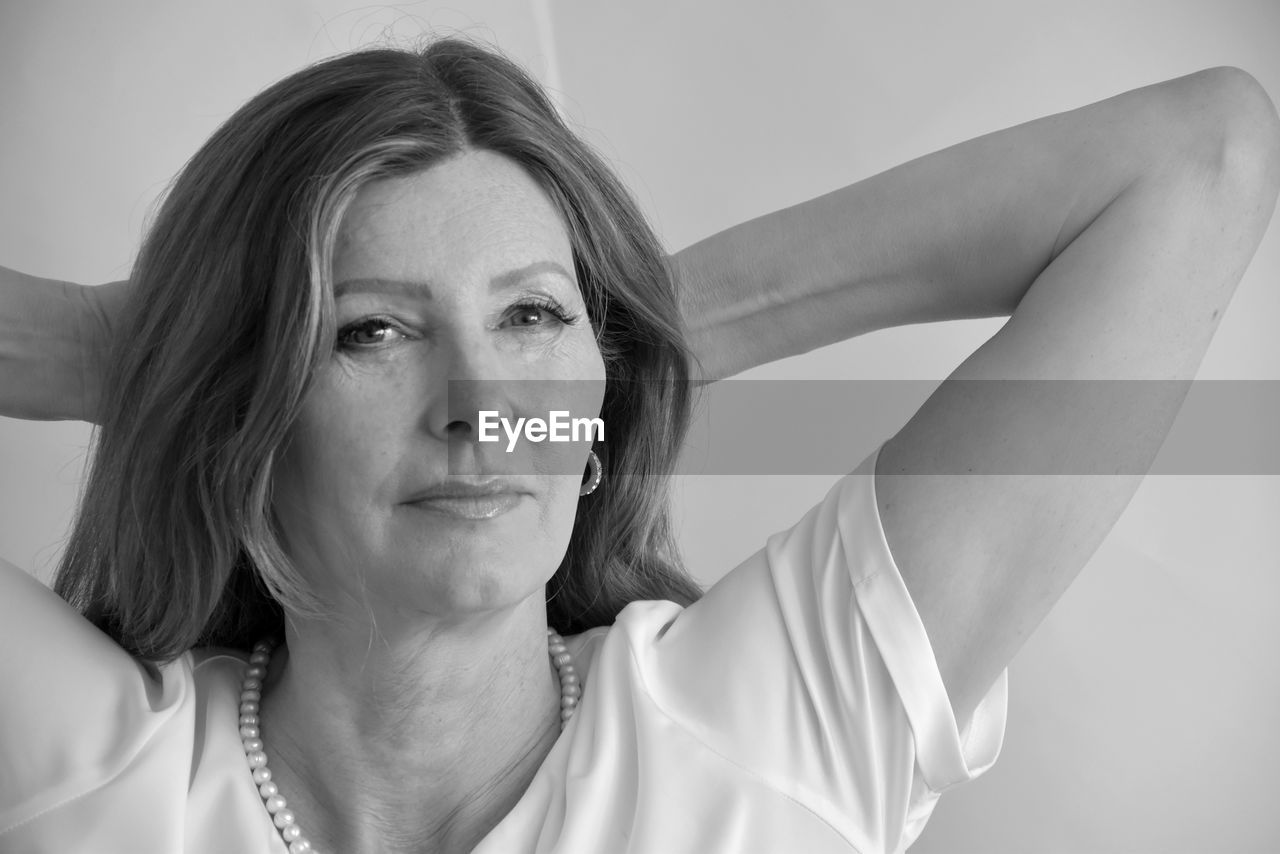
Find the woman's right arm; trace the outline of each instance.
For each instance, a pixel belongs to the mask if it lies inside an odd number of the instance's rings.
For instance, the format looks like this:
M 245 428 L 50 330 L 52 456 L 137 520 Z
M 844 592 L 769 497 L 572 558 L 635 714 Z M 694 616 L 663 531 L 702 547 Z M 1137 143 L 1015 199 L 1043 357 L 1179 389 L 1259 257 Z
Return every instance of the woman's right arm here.
M 99 415 L 99 394 L 111 336 L 112 321 L 127 292 L 128 281 L 120 281 L 98 286 L 84 286 L 29 275 L 0 266 L 0 415 L 31 420 L 83 420 L 97 423 Z

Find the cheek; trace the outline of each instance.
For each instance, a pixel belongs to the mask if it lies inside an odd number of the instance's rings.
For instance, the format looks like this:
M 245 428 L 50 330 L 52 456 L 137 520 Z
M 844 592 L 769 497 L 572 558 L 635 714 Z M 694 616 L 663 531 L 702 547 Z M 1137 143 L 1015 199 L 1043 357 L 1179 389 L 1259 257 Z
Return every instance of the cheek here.
M 543 494 L 550 497 L 542 504 L 540 523 L 540 529 L 554 555 L 548 570 L 548 576 L 553 573 L 567 551 L 581 499 L 579 495 L 580 479 L 572 475 L 561 475 L 547 478 Z
M 594 381 L 603 381 L 606 377 L 606 369 L 603 355 L 596 341 L 594 332 L 588 327 L 584 332 L 586 337 L 585 348 L 586 352 L 583 358 L 583 378 Z
M 536 354 L 531 363 L 543 379 L 586 381 L 601 380 L 605 377 L 604 359 L 591 326 L 584 321 L 579 327 L 565 327 L 562 335 L 552 343 L 548 343 L 543 351 Z
M 393 440 L 388 433 L 385 409 L 365 401 L 343 399 L 321 385 L 308 401 L 291 431 L 277 467 L 274 488 L 277 513 L 304 519 L 332 515 L 352 506 L 364 507 L 384 490 L 384 472 L 394 467 L 389 449 Z
M 314 542 L 316 529 L 324 530 L 330 526 L 335 509 L 332 504 L 340 493 L 335 490 L 330 478 L 334 471 L 324 452 L 307 430 L 295 428 L 277 466 L 273 486 L 273 509 L 280 526 L 286 548 L 296 560 L 305 558 L 305 545 Z

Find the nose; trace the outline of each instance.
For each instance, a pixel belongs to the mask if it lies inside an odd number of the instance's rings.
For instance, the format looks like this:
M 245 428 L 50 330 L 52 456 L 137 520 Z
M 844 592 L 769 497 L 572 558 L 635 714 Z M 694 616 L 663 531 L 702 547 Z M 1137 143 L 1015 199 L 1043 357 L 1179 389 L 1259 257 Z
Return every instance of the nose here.
M 449 441 L 475 441 L 479 431 L 480 411 L 496 411 L 505 417 L 511 414 L 512 403 L 507 394 L 507 380 L 503 378 L 503 363 L 498 353 L 477 338 L 459 338 L 452 339 L 447 348 L 436 352 L 442 359 L 437 377 L 443 377 L 445 384 L 444 397 L 435 396 L 428 416 L 430 433 L 438 438 Z
M 443 388 L 429 396 L 429 408 L 425 414 L 427 433 L 447 446 L 448 474 L 469 476 L 491 474 L 511 473 L 525 466 L 502 452 L 505 445 L 480 441 L 480 412 L 497 412 L 496 418 L 512 418 L 514 414 L 513 381 L 510 377 L 511 366 L 484 336 L 450 335 L 442 337 L 434 355 L 437 360 L 437 370 L 432 372 L 434 385 L 443 381 Z

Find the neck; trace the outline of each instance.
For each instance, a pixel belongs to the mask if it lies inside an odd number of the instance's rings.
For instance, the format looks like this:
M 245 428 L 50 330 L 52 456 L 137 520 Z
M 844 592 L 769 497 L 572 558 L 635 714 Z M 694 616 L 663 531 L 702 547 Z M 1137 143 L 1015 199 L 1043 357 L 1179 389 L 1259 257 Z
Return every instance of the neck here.
M 560 686 L 547 650 L 545 612 L 540 595 L 513 608 L 457 620 L 421 622 L 410 626 L 366 625 L 290 622 L 285 644 L 273 657 L 262 700 L 262 730 L 275 780 L 317 850 L 324 852 L 469 851 L 515 806 L 560 733 Z

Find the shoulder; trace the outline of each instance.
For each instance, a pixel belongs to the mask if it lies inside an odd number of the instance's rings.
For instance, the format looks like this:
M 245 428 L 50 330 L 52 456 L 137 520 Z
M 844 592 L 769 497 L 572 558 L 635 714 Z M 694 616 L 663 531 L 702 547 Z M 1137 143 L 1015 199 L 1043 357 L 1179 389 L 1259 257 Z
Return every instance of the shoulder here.
M 5 703 L 0 706 L 0 734 L 7 742 L 21 725 L 51 726 L 64 722 L 62 713 L 88 715 L 118 701 L 122 692 L 135 692 L 140 700 L 150 702 L 162 678 L 161 668 L 134 658 L 37 579 L 6 562 L 0 560 L 0 677 L 12 689 Z
M 55 812 L 65 804 L 83 800 L 113 781 L 134 774 L 142 763 L 155 772 L 158 759 L 190 768 L 195 690 L 193 659 L 189 653 L 161 666 L 134 658 L 36 579 L 7 563 L 0 562 L 0 678 L 6 686 L 5 700 L 0 705 L 0 767 L 21 772 L 0 775 L 0 835 Z
M 586 680 L 582 712 L 610 703 L 638 725 L 661 720 L 661 732 L 683 731 L 687 750 L 721 757 L 855 837 L 859 833 L 892 842 L 914 838 L 940 792 L 984 772 L 996 760 L 1003 738 L 1008 695 L 1004 675 L 992 686 L 971 726 L 962 730 L 952 714 L 930 641 L 894 560 L 877 509 L 875 474 L 878 447 L 790 526 L 765 538 L 761 548 L 724 576 L 697 602 L 684 609 L 671 602 L 632 602 L 598 643 L 592 679 Z

